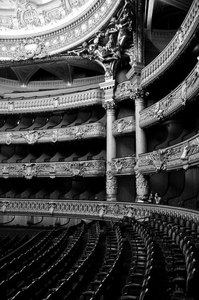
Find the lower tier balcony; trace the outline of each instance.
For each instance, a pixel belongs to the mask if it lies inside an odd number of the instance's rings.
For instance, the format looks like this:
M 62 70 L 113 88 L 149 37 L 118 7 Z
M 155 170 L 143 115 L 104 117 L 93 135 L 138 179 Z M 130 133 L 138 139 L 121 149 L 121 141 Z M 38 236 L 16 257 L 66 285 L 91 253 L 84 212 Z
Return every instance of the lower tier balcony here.
M 138 165 L 139 171 L 143 174 L 147 174 L 162 171 L 166 171 L 178 169 L 184 168 L 182 169 L 186 170 L 192 166 L 199 165 L 199 133 L 193 137 L 183 142 L 173 146 L 148 153 L 146 153 L 139 155 L 139 160 Z
M 4 164 L 0 164 L 0 177 L 6 178 L 13 177 L 25 177 L 26 179 L 30 179 L 34 177 L 48 177 L 52 178 L 59 177 L 72 177 L 77 176 L 86 177 L 105 176 L 105 160 L 89 160 L 87 161 L 61 162 L 47 163 L 14 163 L 10 164 L 6 163 Z

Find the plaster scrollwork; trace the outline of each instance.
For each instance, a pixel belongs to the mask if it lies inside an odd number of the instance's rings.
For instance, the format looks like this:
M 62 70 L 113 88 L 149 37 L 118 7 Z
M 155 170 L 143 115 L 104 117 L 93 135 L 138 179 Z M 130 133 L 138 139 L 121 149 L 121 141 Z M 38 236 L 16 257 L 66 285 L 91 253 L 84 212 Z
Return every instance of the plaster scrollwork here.
M 9 179 L 9 171 L 7 167 L 7 166 L 4 165 L 2 170 L 2 174 L 3 178 L 7 179 L 8 177 Z
M 44 40 L 40 37 L 33 37 L 29 38 L 23 39 L 21 43 L 16 47 L 15 52 L 13 56 L 13 59 L 17 61 L 22 60 L 37 58 L 42 58 L 46 56 L 47 54 L 47 53 Z
M 161 107 L 161 103 L 159 102 L 158 102 L 155 104 L 154 115 L 158 120 L 162 120 L 164 117 L 164 111 Z
M 49 177 L 52 179 L 54 179 L 56 176 L 56 168 L 57 170 L 56 165 L 52 165 L 49 173 Z
M 10 133 L 6 133 L 6 144 L 9 145 L 12 143 L 12 134 Z
M 107 170 L 109 171 L 106 171 L 106 189 L 107 195 L 115 195 L 117 192 L 117 180 L 115 176 L 113 174 L 111 170 Z
M 132 115 L 131 117 L 127 117 L 122 119 L 117 119 L 119 120 L 114 121 L 113 126 L 113 131 L 114 135 L 125 133 L 133 132 L 135 129 L 135 119 Z
M 55 128 L 52 132 L 51 139 L 53 143 L 56 143 L 58 139 L 58 130 L 56 129 Z
M 177 41 L 176 39 L 177 43 L 177 47 L 179 48 L 183 45 L 184 37 L 184 28 L 181 26 L 177 32 Z
M 115 99 L 117 100 L 125 98 L 128 98 L 130 96 L 130 92 L 132 88 L 131 89 L 132 84 L 131 81 L 125 81 L 117 85 L 117 87 L 115 93 Z
M 48 209 L 50 214 L 53 215 L 55 210 L 57 207 L 57 203 L 55 202 L 49 202 L 48 205 Z
M 167 169 L 167 163 L 169 155 L 169 152 L 163 149 L 164 150 L 159 150 L 151 152 L 150 155 L 150 160 L 155 168 L 156 170 L 156 172 L 163 171 Z
M 36 176 L 37 176 L 37 171 L 36 164 L 28 163 L 24 164 L 23 163 L 22 170 L 22 175 L 27 179 L 31 179 Z
M 26 140 L 28 144 L 33 144 L 37 142 L 42 135 L 42 131 L 28 131 L 26 132 L 21 132 L 21 136 Z M 44 135 L 44 132 L 43 133 Z
M 187 83 L 188 82 L 184 81 L 181 87 L 181 97 L 182 105 L 186 105 L 187 99 Z
M 2 213 L 5 213 L 8 206 L 9 206 L 9 202 L 7 201 L 0 201 L 0 209 Z
M 134 174 L 134 169 L 136 161 L 135 156 L 130 156 L 132 157 L 128 157 L 116 158 L 112 160 L 112 171 L 114 175 L 117 175 Z

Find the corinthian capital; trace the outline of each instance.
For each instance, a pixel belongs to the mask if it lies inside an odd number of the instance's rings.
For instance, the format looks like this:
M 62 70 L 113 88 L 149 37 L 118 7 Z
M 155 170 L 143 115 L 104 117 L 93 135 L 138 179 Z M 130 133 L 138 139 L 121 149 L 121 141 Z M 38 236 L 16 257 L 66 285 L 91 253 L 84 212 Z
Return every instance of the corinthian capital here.
M 148 92 L 147 92 L 140 88 L 135 88 L 137 89 L 133 89 L 130 94 L 130 99 L 136 100 L 143 99 L 146 97 L 144 96 L 148 96 Z
M 102 104 L 103 108 L 105 108 L 107 110 L 114 110 L 115 106 L 115 104 L 114 100 L 107 100 L 109 101 L 104 101 L 103 106 Z

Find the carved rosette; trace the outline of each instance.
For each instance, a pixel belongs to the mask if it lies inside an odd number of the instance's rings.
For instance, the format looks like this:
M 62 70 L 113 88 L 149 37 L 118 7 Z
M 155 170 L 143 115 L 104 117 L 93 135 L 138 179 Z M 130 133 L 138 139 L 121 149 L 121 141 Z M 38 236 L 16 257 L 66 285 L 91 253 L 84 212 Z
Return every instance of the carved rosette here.
M 44 135 L 44 132 L 40 131 L 28 131 L 26 132 L 21 132 L 21 136 L 26 140 L 28 144 L 33 144 L 37 142 L 40 138 L 42 136 L 42 132 Z

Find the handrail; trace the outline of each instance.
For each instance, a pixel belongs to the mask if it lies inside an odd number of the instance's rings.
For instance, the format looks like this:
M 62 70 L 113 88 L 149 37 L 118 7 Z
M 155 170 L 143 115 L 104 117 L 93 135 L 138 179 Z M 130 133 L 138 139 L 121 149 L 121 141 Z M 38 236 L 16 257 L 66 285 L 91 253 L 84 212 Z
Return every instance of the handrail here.
M 141 84 L 142 88 L 145 88 L 162 73 L 171 66 L 171 65 L 180 55 L 184 50 L 192 37 L 199 24 L 199 0 L 195 0 L 192 4 L 181 26 L 173 38 L 170 42 L 160 54 L 149 64 L 142 70 L 141 75 Z
M 150 204 L 142 203 L 120 202 L 97 201 L 75 200 L 56 200 L 52 201 L 52 199 L 26 199 L 8 198 L 10 199 L 0 198 L 0 207 L 6 203 L 6 209 L 3 213 L 0 208 L 0 216 L 2 214 L 11 215 L 9 214 L 22 215 L 26 215 L 62 217 L 68 217 L 90 219 L 120 220 L 121 220 L 125 217 L 132 217 L 136 219 L 141 219 L 146 218 L 150 216 L 154 213 L 158 213 L 167 214 L 184 218 L 198 222 L 199 218 L 199 212 L 194 210 L 183 208 L 170 206 Z
M 178 87 L 171 92 L 165 97 L 159 101 L 145 109 L 141 111 L 140 116 L 140 126 L 141 128 L 152 126 L 157 123 L 162 121 L 172 115 L 172 116 L 180 110 L 183 109 L 187 102 L 189 102 L 196 96 L 199 91 L 199 60 L 188 76 L 178 86 Z

